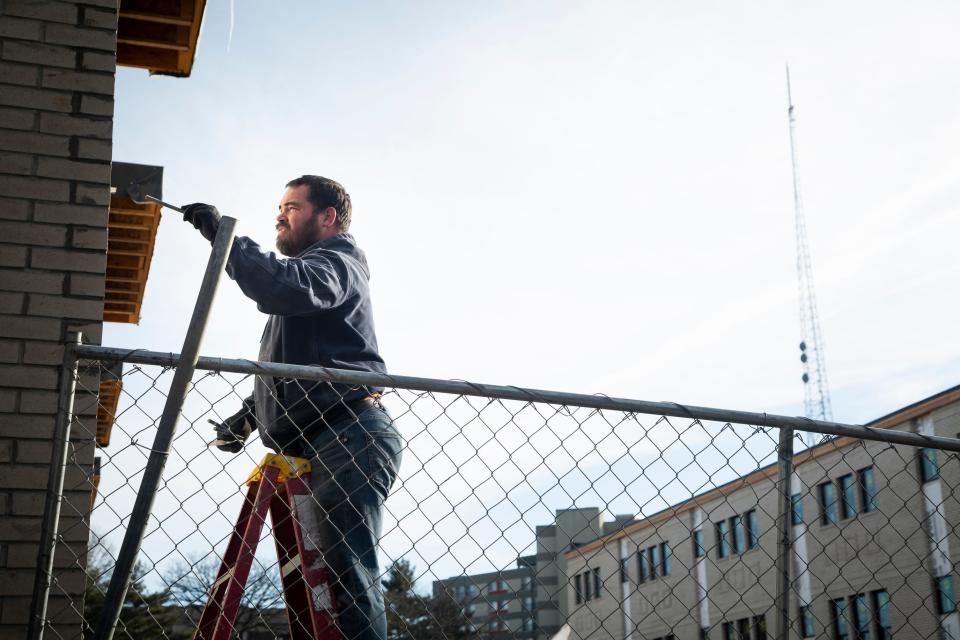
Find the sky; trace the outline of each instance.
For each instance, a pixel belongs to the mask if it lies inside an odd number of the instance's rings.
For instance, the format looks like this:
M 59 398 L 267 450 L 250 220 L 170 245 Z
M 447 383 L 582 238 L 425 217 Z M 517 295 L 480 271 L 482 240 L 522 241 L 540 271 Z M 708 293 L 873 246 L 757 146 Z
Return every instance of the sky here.
M 277 204 L 286 181 L 308 172 L 342 181 L 354 200 L 353 235 L 368 255 L 379 343 L 390 372 L 794 415 L 803 414 L 793 201 L 785 72 L 790 64 L 801 183 L 834 417 L 839 422 L 862 423 L 960 383 L 960 342 L 955 338 L 960 226 L 960 50 L 955 46 L 960 6 L 949 2 L 646 2 L 241 2 L 209 1 L 193 73 L 188 79 L 150 77 L 140 69 L 117 70 L 114 159 L 165 166 L 163 199 L 174 203 L 207 202 L 239 220 L 237 231 L 272 247 Z M 104 345 L 179 352 L 210 248 L 176 212 L 164 211 L 139 325 L 106 324 Z M 206 355 L 255 359 L 265 317 L 224 277 L 201 351 Z

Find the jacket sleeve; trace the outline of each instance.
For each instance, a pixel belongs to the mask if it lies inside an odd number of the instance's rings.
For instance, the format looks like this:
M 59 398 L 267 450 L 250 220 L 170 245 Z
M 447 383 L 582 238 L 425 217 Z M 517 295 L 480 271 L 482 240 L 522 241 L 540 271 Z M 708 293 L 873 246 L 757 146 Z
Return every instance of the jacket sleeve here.
M 354 294 L 349 269 L 344 260 L 336 251 L 313 251 L 301 258 L 280 258 L 275 253 L 263 251 L 259 245 L 248 237 L 238 236 L 234 241 L 226 270 L 229 276 L 235 280 L 245 295 L 256 302 L 260 311 L 272 315 L 287 316 L 307 314 L 337 307 Z

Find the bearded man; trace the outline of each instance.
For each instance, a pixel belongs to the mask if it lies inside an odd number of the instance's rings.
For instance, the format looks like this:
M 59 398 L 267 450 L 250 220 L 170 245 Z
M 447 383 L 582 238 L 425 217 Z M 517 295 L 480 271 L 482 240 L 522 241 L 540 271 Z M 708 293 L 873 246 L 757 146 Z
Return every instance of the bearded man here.
M 312 467 L 310 480 L 317 514 L 315 535 L 330 571 L 338 622 L 344 640 L 386 640 L 386 622 L 377 556 L 384 502 L 398 473 L 402 451 L 401 439 L 386 409 L 378 402 L 382 389 L 314 381 L 256 376 L 253 392 L 238 413 L 215 426 L 218 449 L 237 454 L 255 425 L 265 445 L 282 454 L 310 459 Z M 250 238 L 238 236 L 233 244 L 226 272 L 268 318 L 261 341 L 259 359 L 263 361 L 385 373 L 387 369 L 378 351 L 369 288 L 369 267 L 349 230 L 352 214 L 350 196 L 337 181 L 306 174 L 287 183 L 276 218 L 276 247 L 285 258 L 264 250 Z M 194 225 L 209 242 L 215 238 L 220 216 L 215 207 L 200 203 L 184 206 L 184 220 Z

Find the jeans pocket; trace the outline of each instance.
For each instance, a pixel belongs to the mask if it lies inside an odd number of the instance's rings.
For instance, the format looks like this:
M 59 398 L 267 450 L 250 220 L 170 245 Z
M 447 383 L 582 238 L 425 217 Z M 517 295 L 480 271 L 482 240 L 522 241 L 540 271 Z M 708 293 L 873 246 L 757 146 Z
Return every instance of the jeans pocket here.
M 385 500 L 391 489 L 398 475 L 402 457 L 403 444 L 400 435 L 394 429 L 381 431 L 369 431 L 364 433 L 366 443 L 364 471 L 371 486 L 377 491 L 381 500 Z

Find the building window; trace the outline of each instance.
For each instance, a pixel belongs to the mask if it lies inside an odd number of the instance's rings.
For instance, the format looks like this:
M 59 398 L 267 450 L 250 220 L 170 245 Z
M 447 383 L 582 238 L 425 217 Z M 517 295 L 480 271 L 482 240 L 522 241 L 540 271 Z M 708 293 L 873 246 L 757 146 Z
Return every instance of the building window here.
M 525 617 L 523 623 L 523 631 L 530 632 L 534 631 L 534 626 L 535 622 L 533 617 Z
M 591 585 L 591 571 L 587 570 L 582 574 L 584 594 L 583 593 L 584 601 L 589 601 L 593 596 Z
M 795 526 L 799 525 L 803 523 L 803 509 L 802 494 L 796 493 L 791 495 L 792 517 L 792 524 Z
M 649 571 L 649 579 L 653 580 L 656 578 L 660 570 L 660 560 L 658 547 L 655 545 L 648 548 Z
M 860 491 L 860 501 L 861 511 L 866 513 L 871 512 L 876 510 L 876 492 L 873 467 L 871 466 L 858 470 L 858 476 Z
M 532 590 L 533 588 L 533 576 L 525 576 L 522 578 L 521 589 L 525 591 Z
M 832 600 L 831 613 L 831 617 L 833 629 L 833 636 L 834 640 L 849 640 L 848 627 L 846 617 L 846 603 L 845 599 L 841 598 Z
M 754 640 L 767 640 L 767 631 L 765 617 L 763 614 L 758 616 L 754 616 L 753 620 L 754 636 Z
M 727 557 L 730 552 L 728 534 L 728 526 L 726 521 L 723 521 L 715 523 L 717 553 L 717 557 L 721 559 Z M 724 638 L 726 638 L 726 633 L 724 633 Z
M 932 448 L 921 448 L 918 453 L 919 457 L 920 473 L 921 482 L 925 483 L 939 478 L 939 472 L 937 458 L 937 450 Z
M 582 577 L 579 573 L 574 576 L 574 581 L 575 603 L 579 604 L 583 602 L 583 594 L 581 586 L 582 584 Z
M 742 517 L 738 515 L 730 518 L 730 528 L 733 534 L 733 544 L 734 552 L 741 555 L 745 549 L 744 530 Z
M 638 570 L 638 583 L 642 583 L 646 580 L 648 571 L 647 566 L 647 558 L 645 550 L 640 550 L 637 552 Z
M 701 627 L 700 629 L 699 636 L 699 640 L 709 640 L 709 634 L 710 630 L 709 627 Z
M 672 555 L 670 546 L 668 542 L 664 542 L 660 544 L 662 562 L 661 567 L 661 576 L 669 576 L 671 569 L 671 563 Z
M 594 597 L 598 599 L 601 595 L 601 584 L 600 569 L 598 568 L 593 569 L 594 591 Z
M 737 634 L 738 640 L 750 640 L 750 618 L 744 618 L 737 621 Z
M 759 531 L 756 510 L 750 510 L 745 513 L 747 536 L 747 545 L 748 549 L 752 549 L 758 546 L 759 540 Z
M 693 536 L 694 558 L 701 558 L 705 556 L 704 538 L 702 529 L 698 529 L 693 532 Z
M 821 521 L 823 525 L 836 523 L 837 519 L 836 506 L 836 493 L 834 485 L 831 481 L 819 485 L 819 492 L 821 512 Z
M 858 594 L 852 597 L 851 608 L 853 616 L 853 624 L 855 636 L 858 640 L 871 640 L 870 625 L 870 619 L 865 594 Z
M 737 640 L 735 637 L 735 630 L 733 622 L 724 622 L 722 625 L 722 632 L 723 640 Z
M 522 601 L 523 605 L 523 610 L 529 612 L 533 611 L 535 606 L 534 596 L 525 596 Z
M 803 638 L 807 638 L 814 637 L 815 634 L 814 619 L 813 613 L 810 605 L 805 605 L 800 607 L 801 634 Z
M 842 519 L 847 519 L 855 517 L 857 513 L 856 502 L 856 496 L 854 480 L 852 474 L 847 474 L 840 477 L 838 481 L 840 486 L 841 508 Z
M 936 579 L 937 602 L 938 614 L 944 614 L 951 613 L 957 610 L 956 600 L 954 590 L 953 575 L 947 575 Z
M 626 558 L 623 558 L 620 562 L 620 579 L 621 583 L 629 582 L 628 561 Z
M 878 640 L 892 640 L 892 626 L 890 612 L 890 602 L 888 594 L 885 590 L 879 590 L 871 592 L 875 626 L 876 625 Z

